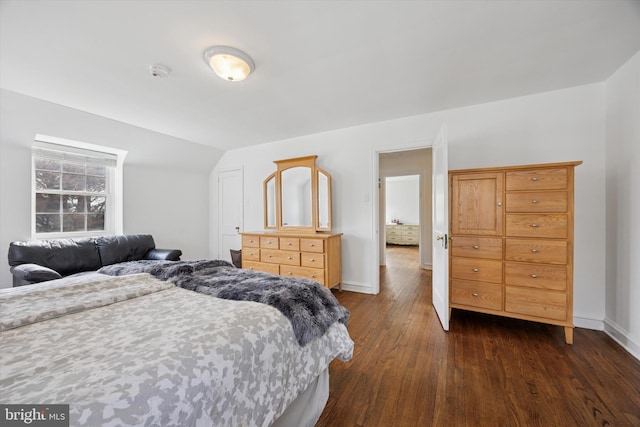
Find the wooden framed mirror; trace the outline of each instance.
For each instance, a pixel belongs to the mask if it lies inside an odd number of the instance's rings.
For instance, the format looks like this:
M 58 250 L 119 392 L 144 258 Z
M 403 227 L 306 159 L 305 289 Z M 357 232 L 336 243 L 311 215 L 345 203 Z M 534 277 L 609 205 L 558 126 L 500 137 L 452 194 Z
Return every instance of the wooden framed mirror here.
M 264 229 L 276 229 L 280 231 L 304 232 L 331 231 L 331 177 L 329 173 L 315 165 L 317 155 L 274 161 L 278 170 L 266 178 L 263 184 L 264 198 Z

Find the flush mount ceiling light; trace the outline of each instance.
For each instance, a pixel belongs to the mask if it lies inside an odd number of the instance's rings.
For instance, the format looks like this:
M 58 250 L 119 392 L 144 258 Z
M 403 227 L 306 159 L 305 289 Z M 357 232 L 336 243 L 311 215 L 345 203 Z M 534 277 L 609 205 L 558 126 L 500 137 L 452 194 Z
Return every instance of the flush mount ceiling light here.
M 208 49 L 204 52 L 205 62 L 209 65 L 220 78 L 233 82 L 238 82 L 246 79 L 255 67 L 253 60 L 245 53 L 235 48 L 224 46 L 215 46 Z

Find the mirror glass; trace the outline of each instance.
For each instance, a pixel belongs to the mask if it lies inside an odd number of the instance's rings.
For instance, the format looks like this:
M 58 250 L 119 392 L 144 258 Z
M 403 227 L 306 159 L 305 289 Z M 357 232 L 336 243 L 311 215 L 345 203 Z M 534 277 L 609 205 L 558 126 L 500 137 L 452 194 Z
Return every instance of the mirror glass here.
M 318 228 L 328 228 L 330 224 L 329 223 L 330 202 L 329 199 L 330 196 L 329 191 L 329 178 L 324 172 L 319 170 L 318 173 Z
M 277 228 L 276 219 L 276 198 L 275 173 L 271 178 L 266 181 L 264 190 L 265 194 L 265 213 L 266 217 L 265 221 L 265 228 Z
M 312 169 L 308 167 L 292 167 L 281 172 L 281 181 L 282 227 L 308 227 L 312 226 L 312 193 L 311 189 Z

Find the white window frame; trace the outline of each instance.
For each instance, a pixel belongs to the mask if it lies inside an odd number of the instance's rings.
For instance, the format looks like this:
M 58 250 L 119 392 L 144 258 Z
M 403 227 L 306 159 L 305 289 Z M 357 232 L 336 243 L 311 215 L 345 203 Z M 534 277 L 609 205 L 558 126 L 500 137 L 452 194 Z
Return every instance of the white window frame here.
M 32 207 L 31 212 L 31 234 L 33 239 L 41 239 L 71 237 L 82 237 L 87 236 L 123 234 L 123 166 L 127 151 L 99 145 L 39 134 L 36 134 L 33 145 L 34 149 L 40 148 L 72 153 L 87 151 L 107 154 L 116 157 L 116 167 L 107 167 L 107 205 L 105 213 L 105 229 L 98 231 L 36 233 L 36 202 L 35 157 L 32 153 L 32 166 L 31 175 L 32 179 L 31 190 Z

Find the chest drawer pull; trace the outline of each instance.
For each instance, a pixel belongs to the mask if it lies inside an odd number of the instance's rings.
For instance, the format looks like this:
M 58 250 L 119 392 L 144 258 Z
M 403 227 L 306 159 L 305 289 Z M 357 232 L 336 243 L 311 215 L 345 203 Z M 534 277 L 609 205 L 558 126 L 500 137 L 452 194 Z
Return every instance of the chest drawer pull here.
M 538 204 L 540 202 L 537 200 L 532 200 L 533 205 L 534 204 Z
M 479 245 L 473 245 L 473 249 L 479 249 L 480 248 Z
M 479 272 L 479 269 L 477 268 L 473 268 L 472 271 L 475 272 Z
M 537 228 L 539 227 L 539 224 L 534 224 L 536 223 L 530 225 L 532 226 L 530 227 Z
M 530 251 L 533 253 L 538 253 L 539 251 L 539 250 L 535 248 Z
M 538 181 L 539 178 L 537 177 L 532 177 L 531 180 L 534 181 Z
M 472 296 L 475 297 L 479 297 L 479 294 L 477 293 L 473 293 Z
M 538 276 L 535 274 L 531 274 L 530 277 L 536 279 Z
M 287 258 L 290 260 L 294 259 L 290 256 Z

